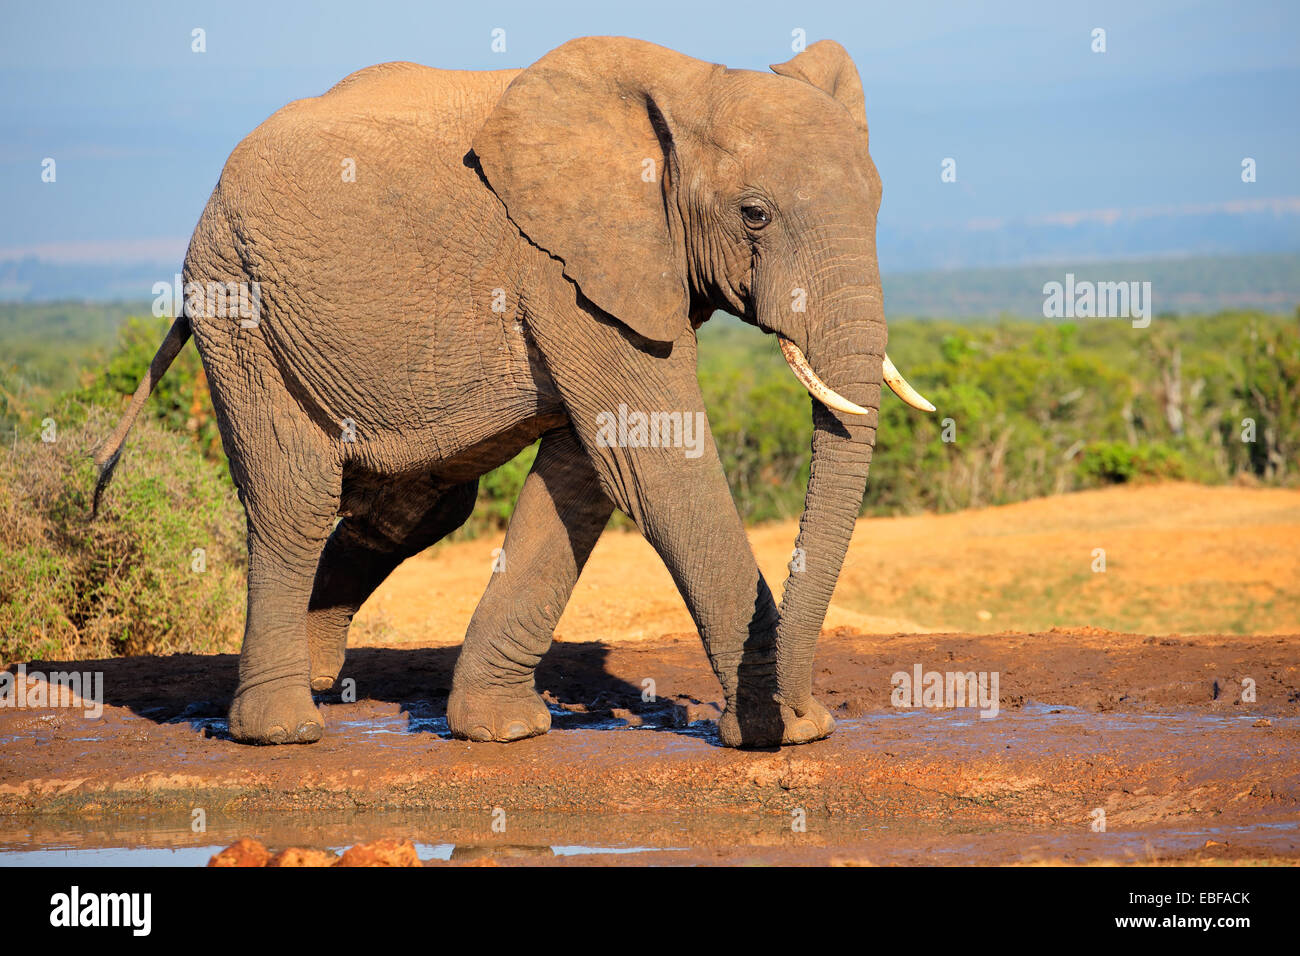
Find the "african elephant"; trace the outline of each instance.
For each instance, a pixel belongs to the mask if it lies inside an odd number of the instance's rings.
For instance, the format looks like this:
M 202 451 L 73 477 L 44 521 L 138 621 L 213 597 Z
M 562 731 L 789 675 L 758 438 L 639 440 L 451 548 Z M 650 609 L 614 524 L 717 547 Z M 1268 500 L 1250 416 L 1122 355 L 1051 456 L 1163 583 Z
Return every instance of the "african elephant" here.
M 184 263 L 185 302 L 118 428 L 97 451 L 99 501 L 139 407 L 192 333 L 202 358 L 232 475 L 246 511 L 249 562 L 246 628 L 229 724 L 234 739 L 255 743 L 315 742 L 325 727 L 311 691 L 330 688 L 340 671 L 352 614 L 397 565 L 459 527 L 471 513 L 480 476 L 542 439 L 505 536 L 505 572 L 493 574 L 463 641 L 447 711 L 453 734 L 478 741 L 510 741 L 546 732 L 551 721 L 533 676 L 582 567 L 615 507 L 627 513 L 667 565 L 699 631 L 726 701 L 719 737 L 726 746 L 797 744 L 828 736 L 835 721 L 812 694 L 813 651 L 863 498 L 883 379 L 914 406 L 927 407 L 890 364 L 874 235 L 882 184 L 868 152 L 864 99 L 857 71 L 842 46 L 823 40 L 767 73 L 728 69 L 631 38 L 583 38 L 562 45 L 525 70 L 470 73 L 393 62 L 355 72 L 322 96 L 290 103 L 235 148 L 193 234 Z M 798 539 L 803 568 L 790 574 L 779 611 L 758 569 L 708 430 L 696 370 L 696 329 L 718 309 L 776 335 L 791 368 L 812 395 L 812 463 Z M 233 316 L 212 289 L 253 288 L 256 314 Z M 683 452 L 680 427 L 695 420 L 705 431 L 696 454 Z

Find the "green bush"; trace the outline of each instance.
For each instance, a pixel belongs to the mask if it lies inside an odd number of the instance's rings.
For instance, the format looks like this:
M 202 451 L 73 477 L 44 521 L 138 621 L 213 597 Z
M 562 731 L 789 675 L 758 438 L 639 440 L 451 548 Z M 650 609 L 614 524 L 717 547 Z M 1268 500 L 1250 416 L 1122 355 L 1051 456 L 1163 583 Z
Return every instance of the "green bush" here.
M 145 414 L 172 430 L 189 436 L 204 456 L 214 461 L 226 462 L 203 366 L 196 348 L 191 344 L 181 351 L 166 374 L 156 386 L 145 409 Z M 131 317 L 119 327 L 116 347 L 107 361 L 88 370 L 82 385 L 71 397 L 81 405 L 100 405 L 110 408 L 120 407 L 134 392 L 173 322 L 170 318 L 141 318 Z
M 946 510 L 1006 503 L 1128 480 L 1183 479 L 1212 483 L 1231 481 L 1245 472 L 1268 484 L 1295 484 L 1300 478 L 1300 322 L 1294 317 L 1244 312 L 1192 317 L 1160 317 L 1142 331 L 1123 321 L 1095 320 L 1067 323 L 1005 319 L 993 322 L 891 321 L 889 350 L 897 365 L 939 409 L 933 416 L 917 413 L 886 393 L 864 510 L 876 514 Z M 943 420 L 952 418 L 954 441 L 943 442 Z
M 1183 479 L 1186 470 L 1180 456 L 1172 450 L 1160 445 L 1134 447 L 1121 442 L 1099 442 L 1088 446 L 1083 451 L 1078 465 L 1079 473 L 1085 481 L 1091 484 L 1124 483 L 1137 480 Z
M 69 403 L 48 416 L 55 421 L 52 442 L 42 441 L 39 433 L 23 434 L 0 449 L 0 661 L 61 658 L 89 658 L 125 654 L 237 649 L 242 631 L 246 564 L 244 515 L 222 465 L 204 459 L 190 439 L 146 419 L 138 422 L 127 443 L 123 459 L 96 521 L 89 518 L 95 470 L 88 455 L 117 422 L 116 413 Z M 202 549 L 203 571 L 196 571 L 197 549 Z
M 510 461 L 480 478 L 475 508 L 467 522 L 455 535 L 460 539 L 471 539 L 483 534 L 502 529 L 506 526 L 516 501 L 536 457 L 538 443 L 533 443 Z

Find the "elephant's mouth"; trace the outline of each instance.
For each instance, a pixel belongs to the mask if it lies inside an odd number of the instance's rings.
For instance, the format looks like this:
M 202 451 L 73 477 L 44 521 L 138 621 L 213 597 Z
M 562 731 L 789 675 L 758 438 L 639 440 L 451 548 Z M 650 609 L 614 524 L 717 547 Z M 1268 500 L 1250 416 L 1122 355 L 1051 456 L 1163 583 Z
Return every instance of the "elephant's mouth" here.
M 800 348 L 790 340 L 778 333 L 778 341 L 783 355 L 795 376 L 814 398 L 829 408 L 848 414 L 868 416 L 870 411 L 844 397 L 824 383 L 814 371 Z M 922 411 L 935 412 L 935 406 L 917 392 L 898 371 L 886 353 L 883 357 L 883 380 L 895 394 L 907 404 Z

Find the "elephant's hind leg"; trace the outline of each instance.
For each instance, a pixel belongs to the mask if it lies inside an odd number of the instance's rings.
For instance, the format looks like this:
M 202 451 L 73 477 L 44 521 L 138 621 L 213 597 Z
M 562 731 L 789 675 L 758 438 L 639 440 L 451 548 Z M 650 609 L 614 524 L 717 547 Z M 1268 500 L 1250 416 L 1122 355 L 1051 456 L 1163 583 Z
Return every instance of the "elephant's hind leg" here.
M 534 669 L 551 644 L 553 632 L 586 561 L 615 507 L 603 492 L 589 459 L 569 427 L 546 433 L 514 510 L 497 567 L 471 621 L 455 671 L 447 715 L 452 735 L 477 741 L 507 742 L 546 733 L 550 727 L 550 712 L 535 690 Z
M 343 519 L 328 539 L 317 571 L 306 622 L 312 690 L 323 691 L 333 686 L 344 663 L 348 630 L 354 616 L 365 601 L 400 563 L 429 547 L 464 524 L 474 509 L 478 480 L 448 487 L 425 477 L 411 482 L 391 482 L 381 486 L 359 511 Z
M 240 429 L 234 437 L 232 467 L 248 516 L 248 599 L 246 627 L 239 668 L 239 685 L 230 709 L 229 731 L 237 741 L 260 744 L 307 743 L 321 739 L 325 723 L 310 694 L 306 631 L 308 604 L 320 555 L 338 511 L 341 475 L 338 459 L 327 438 L 307 423 L 263 419 L 260 446 L 240 440 L 250 437 Z

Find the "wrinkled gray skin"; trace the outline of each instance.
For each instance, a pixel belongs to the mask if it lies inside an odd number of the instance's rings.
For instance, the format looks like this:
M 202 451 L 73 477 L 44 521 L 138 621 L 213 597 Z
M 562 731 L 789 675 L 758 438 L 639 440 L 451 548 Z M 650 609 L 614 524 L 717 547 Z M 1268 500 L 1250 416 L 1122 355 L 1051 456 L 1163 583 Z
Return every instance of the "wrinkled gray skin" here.
M 534 688 L 534 673 L 584 563 L 615 506 L 630 516 L 664 560 L 691 612 L 727 701 L 720 737 L 730 747 L 808 742 L 829 735 L 835 722 L 811 694 L 814 648 L 862 500 L 875 435 L 886 334 L 874 239 L 881 185 L 868 151 L 863 96 L 856 69 L 840 45 L 824 40 L 769 73 L 725 69 L 637 40 L 590 37 L 565 44 L 523 72 L 457 73 L 396 62 L 359 71 L 321 97 L 291 103 L 257 129 L 234 150 L 193 236 L 183 270 L 188 283 L 258 282 L 262 312 L 251 329 L 192 300 L 165 343 L 132 408 L 138 407 L 191 330 L 204 363 L 232 472 L 248 516 L 248 617 L 229 729 L 237 740 L 258 743 L 314 742 L 325 726 L 310 692 L 331 687 L 343 663 L 348 628 L 355 611 L 397 565 L 463 524 L 473 507 L 478 478 L 540 437 L 541 447 L 506 534 L 504 572 L 494 574 L 473 618 L 457 665 L 447 718 L 454 734 L 476 740 L 511 741 L 547 731 L 551 718 Z M 845 416 L 813 400 L 813 463 L 798 540 L 806 566 L 788 580 L 779 612 L 751 552 L 710 435 L 694 459 L 678 447 L 603 447 L 597 414 L 619 409 L 692 413 L 705 409 L 696 377 L 696 329 L 716 309 L 795 342 L 824 383 L 871 414 Z M 107 481 L 134 410 L 98 456 Z

